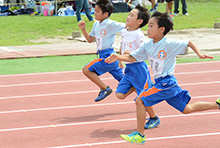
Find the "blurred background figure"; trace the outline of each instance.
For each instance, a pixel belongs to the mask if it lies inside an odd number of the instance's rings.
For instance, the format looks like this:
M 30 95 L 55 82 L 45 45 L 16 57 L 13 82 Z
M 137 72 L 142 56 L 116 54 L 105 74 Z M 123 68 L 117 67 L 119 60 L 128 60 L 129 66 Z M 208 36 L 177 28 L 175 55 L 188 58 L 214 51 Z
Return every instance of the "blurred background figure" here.
M 174 1 L 173 3 L 174 0 L 166 0 L 167 4 L 166 5 L 166 12 L 171 16 L 169 17 L 173 18 L 173 5 Z
M 157 10 L 158 4 L 156 1 L 157 0 L 149 0 L 151 3 L 152 8 L 151 8 L 150 12 L 153 12 Z
M 181 0 L 182 6 L 182 13 L 183 15 L 187 15 L 188 16 L 189 15 L 187 11 L 187 7 L 186 0 Z M 179 9 L 178 11 L 179 7 L 179 0 L 174 0 L 174 16 L 177 16 L 179 12 Z
M 142 7 L 143 5 L 143 4 L 142 0 L 126 0 L 127 5 L 128 3 L 129 11 L 130 11 L 135 8 L 135 5 L 136 7 L 139 3 Z
M 76 10 L 77 20 L 78 22 L 82 21 L 81 16 L 81 12 L 83 8 L 85 12 L 87 17 L 89 20 L 90 21 L 94 21 L 94 20 L 90 12 L 89 7 L 89 1 L 87 0 L 76 0 Z

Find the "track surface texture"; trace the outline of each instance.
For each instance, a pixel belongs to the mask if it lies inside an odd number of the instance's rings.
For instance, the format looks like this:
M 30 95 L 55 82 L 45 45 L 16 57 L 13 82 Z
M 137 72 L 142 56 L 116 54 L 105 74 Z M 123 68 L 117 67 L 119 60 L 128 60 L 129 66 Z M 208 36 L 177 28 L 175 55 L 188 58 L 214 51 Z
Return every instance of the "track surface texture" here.
M 0 76 L 0 148 L 52 148 L 83 147 L 106 148 L 130 148 L 137 147 L 160 148 L 185 148 L 189 147 L 194 148 L 219 148 L 220 142 L 220 110 L 212 110 L 185 115 L 182 114 L 170 106 L 165 101 L 154 106 L 156 113 L 161 118 L 161 123 L 156 129 L 145 130 L 146 138 L 146 143 L 143 145 L 131 144 L 122 140 L 119 134 L 128 134 L 136 130 L 136 112 L 134 99 L 137 95 L 134 93 L 124 100 L 116 99 L 115 92 L 118 83 L 110 74 L 106 74 L 100 77 L 104 82 L 113 88 L 114 92 L 108 97 L 100 102 L 93 102 L 99 92 L 99 88 L 84 76 L 81 71 L 68 71 L 64 72 L 39 73 L 29 74 L 7 75 Z M 190 103 L 198 101 L 215 101 L 220 95 L 220 61 L 208 62 L 181 64 L 176 65 L 175 75 L 181 88 L 187 89 L 192 97 Z

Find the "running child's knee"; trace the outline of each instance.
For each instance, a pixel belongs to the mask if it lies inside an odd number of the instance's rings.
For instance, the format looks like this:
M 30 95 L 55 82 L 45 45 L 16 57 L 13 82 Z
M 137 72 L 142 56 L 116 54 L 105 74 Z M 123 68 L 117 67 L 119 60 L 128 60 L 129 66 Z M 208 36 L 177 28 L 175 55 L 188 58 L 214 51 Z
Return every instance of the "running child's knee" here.
M 143 103 L 142 99 L 140 98 L 142 97 L 138 97 L 135 102 L 136 105 L 142 105 Z
M 121 100 L 125 99 L 126 96 L 124 95 L 126 94 L 116 93 L 116 97 L 119 99 L 123 99 Z
M 82 70 L 83 74 L 85 74 L 89 71 L 87 67 L 85 65 Z
M 191 110 L 189 106 L 186 106 L 183 112 L 181 113 L 186 114 L 192 113 L 191 112 Z

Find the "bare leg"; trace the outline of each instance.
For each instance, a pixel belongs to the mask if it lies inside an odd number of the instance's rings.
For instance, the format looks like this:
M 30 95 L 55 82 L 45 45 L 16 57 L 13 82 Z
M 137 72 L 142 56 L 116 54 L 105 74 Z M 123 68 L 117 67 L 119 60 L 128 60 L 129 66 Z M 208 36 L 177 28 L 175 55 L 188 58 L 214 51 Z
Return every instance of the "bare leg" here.
M 151 106 L 149 107 L 145 107 L 147 112 L 148 112 L 148 113 L 150 117 L 150 118 L 154 118 L 156 115 L 156 114 L 153 107 Z
M 172 12 L 173 5 L 173 1 L 172 1 L 168 3 L 168 8 L 171 14 L 173 11 Z
M 137 132 L 142 133 L 140 134 L 144 135 L 144 128 L 146 117 L 146 112 L 145 107 L 140 97 L 138 97 L 135 103 L 136 103 L 136 107 L 137 121 Z
M 117 98 L 122 99 L 124 99 L 128 96 L 134 91 L 135 91 L 135 88 L 133 86 L 126 94 L 120 93 L 116 93 Z
M 151 0 L 152 5 L 152 9 L 154 9 L 156 3 L 155 0 Z
M 168 15 L 170 14 L 168 4 L 167 2 L 166 7 L 166 11 Z
M 183 112 L 183 114 L 187 114 L 195 112 L 208 110 L 215 109 L 219 109 L 219 105 L 215 102 L 194 102 L 196 103 L 189 104 L 186 106 Z
M 88 77 L 88 78 L 102 89 L 106 89 L 107 87 L 108 86 L 104 84 L 101 80 L 96 73 L 89 71 L 87 67 L 85 66 L 84 65 L 82 72 L 83 70 L 84 75 Z

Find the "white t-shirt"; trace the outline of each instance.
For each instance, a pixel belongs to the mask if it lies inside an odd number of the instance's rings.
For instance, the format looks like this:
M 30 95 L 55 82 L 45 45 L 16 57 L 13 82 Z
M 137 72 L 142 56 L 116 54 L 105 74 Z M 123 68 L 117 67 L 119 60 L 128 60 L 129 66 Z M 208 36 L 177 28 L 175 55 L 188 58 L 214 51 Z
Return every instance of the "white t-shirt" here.
M 176 61 L 176 55 L 181 54 L 183 54 L 187 48 L 188 44 L 189 41 L 187 40 L 181 41 L 173 39 L 168 39 L 164 37 L 163 39 L 156 43 L 153 43 L 153 39 L 151 39 L 144 43 L 142 45 L 138 50 L 133 51 L 130 55 L 134 57 L 137 61 L 143 60 L 147 60 L 148 59 L 150 63 L 152 72 L 154 73 L 154 77 L 157 78 L 164 77 L 168 75 L 173 75 L 174 73 Z
M 106 19 L 100 23 L 100 21 L 96 21 L 93 25 L 92 31 L 90 33 L 91 36 L 96 38 L 97 48 L 97 50 L 101 50 L 110 48 L 114 48 L 115 35 L 119 32 L 120 33 L 125 27 L 125 23 L 121 23 L 116 21 L 111 20 L 108 18 Z
M 121 33 L 121 54 L 123 55 L 125 51 L 125 50 L 129 50 L 131 52 L 138 49 L 146 40 L 146 38 L 140 28 L 139 29 L 132 31 L 128 31 L 127 29 L 123 29 Z M 129 62 L 124 62 L 127 63 Z

